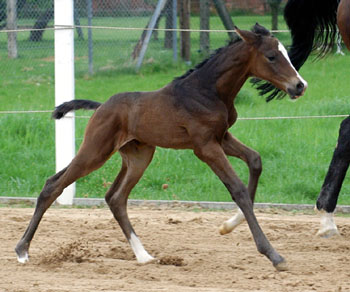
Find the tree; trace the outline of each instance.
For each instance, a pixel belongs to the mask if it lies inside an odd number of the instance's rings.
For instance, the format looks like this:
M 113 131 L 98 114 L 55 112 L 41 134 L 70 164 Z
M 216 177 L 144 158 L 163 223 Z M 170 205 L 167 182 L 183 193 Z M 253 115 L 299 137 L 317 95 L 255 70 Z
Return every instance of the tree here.
M 36 21 L 33 27 L 33 29 L 35 29 L 30 32 L 29 40 L 34 42 L 38 42 L 42 41 L 44 31 L 45 31 L 49 22 L 54 19 L 54 3 L 52 2 L 47 2 L 47 0 L 41 0 L 39 1 L 44 1 L 42 6 L 44 7 L 44 11 L 43 9 L 41 13 L 39 13 Z M 81 27 L 79 27 L 80 25 L 79 13 L 76 1 L 74 1 L 74 24 L 78 26 L 76 29 L 77 29 L 78 37 L 81 41 L 82 40 L 84 39 L 83 33 Z M 20 0 L 23 1 L 25 0 Z
M 0 29 L 2 29 L 6 27 L 7 23 L 6 24 L 7 14 L 7 0 L 0 0 Z M 17 14 L 21 11 L 26 2 L 26 0 L 17 0 Z
M 35 42 L 43 41 L 42 40 L 44 30 L 47 26 L 49 22 L 53 19 L 54 15 L 54 8 L 52 3 L 52 6 L 48 8 L 41 13 L 39 15 L 34 25 L 34 30 L 31 31 L 30 34 L 29 40 Z
M 272 19 L 272 30 L 278 30 L 278 14 L 280 5 L 282 1 L 283 0 L 267 0 L 268 3 L 271 9 Z

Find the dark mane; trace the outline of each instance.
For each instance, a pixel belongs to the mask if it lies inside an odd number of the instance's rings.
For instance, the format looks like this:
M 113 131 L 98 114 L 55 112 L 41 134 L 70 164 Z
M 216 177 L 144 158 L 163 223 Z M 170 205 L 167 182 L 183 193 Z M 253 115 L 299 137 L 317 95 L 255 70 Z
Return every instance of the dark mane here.
M 224 49 L 230 46 L 235 43 L 240 42 L 241 40 L 240 38 L 236 38 L 235 40 L 229 42 L 226 46 L 216 49 L 209 57 L 205 59 L 194 67 L 194 68 L 189 69 L 187 72 L 180 76 L 175 78 L 174 81 L 179 80 L 181 80 L 187 77 L 194 72 L 199 70 L 200 69 L 210 60 L 221 53 Z
M 181 80 L 187 77 L 193 73 L 193 72 L 197 71 L 203 67 L 210 60 L 221 53 L 223 50 L 230 46 L 234 44 L 243 41 L 238 37 L 233 40 L 229 42 L 226 46 L 216 49 L 214 53 L 212 54 L 207 58 L 193 68 L 189 69 L 186 73 L 180 76 L 175 78 L 174 81 L 179 80 Z M 251 31 L 255 33 L 263 36 L 267 36 L 271 35 L 269 30 L 268 30 L 262 26 L 261 26 L 257 23 L 252 27 Z
M 339 0 L 289 0 L 285 6 L 284 15 L 285 20 L 291 32 L 292 44 L 288 53 L 292 63 L 298 71 L 308 58 L 312 51 L 319 49 L 317 58 L 322 57 L 332 50 L 337 35 L 336 18 L 337 9 Z M 286 95 L 267 82 L 254 79 L 252 82 L 256 85 L 260 95 L 269 94 L 265 100 L 269 101 L 275 98 L 281 98 Z

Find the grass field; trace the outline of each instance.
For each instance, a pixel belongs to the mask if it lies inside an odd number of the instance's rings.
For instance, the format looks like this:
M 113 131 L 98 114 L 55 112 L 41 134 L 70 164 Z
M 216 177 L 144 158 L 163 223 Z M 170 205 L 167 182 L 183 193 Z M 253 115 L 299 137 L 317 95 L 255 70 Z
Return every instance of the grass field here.
M 257 194 L 257 202 L 299 203 L 314 203 L 322 184 L 336 141 L 341 118 L 320 119 L 266 120 L 251 121 L 239 120 L 230 131 L 244 143 L 260 152 L 264 168 Z M 186 71 L 189 67 L 180 62 L 172 63 L 172 52 L 162 49 L 162 32 L 158 41 L 152 41 L 146 57 L 146 63 L 138 75 L 134 72 L 130 58 L 131 51 L 141 32 L 123 32 L 94 30 L 94 63 L 95 73 L 92 77 L 87 74 L 87 58 L 86 41 L 78 41 L 76 49 L 76 98 L 85 98 L 101 101 L 118 92 L 140 90 L 156 90 Z M 54 122 L 48 113 L 36 114 L 0 114 L 0 196 L 38 196 L 46 178 L 54 174 Z M 285 99 L 266 103 L 248 83 L 242 89 L 236 101 L 239 117 L 295 116 L 349 114 L 350 84 L 347 77 L 350 63 L 350 55 L 342 56 L 332 54 L 317 62 L 309 61 L 300 72 L 309 83 L 306 95 L 296 102 Z M 25 34 L 19 36 L 20 48 L 20 58 L 9 61 L 6 56 L 6 34 L 0 34 L 0 111 L 15 110 L 39 110 L 54 109 L 53 32 L 45 32 L 44 42 L 36 44 L 29 44 Z M 207 166 L 195 158 L 191 151 L 157 149 L 154 159 L 132 194 L 131 198 L 230 201 L 228 192 Z M 102 197 L 120 169 L 120 159 L 117 153 L 100 169 L 77 182 L 77 197 Z M 241 17 L 234 17 L 235 25 L 248 30 L 256 21 L 269 27 L 270 17 Z M 78 112 L 76 142 L 79 148 L 87 120 L 81 116 L 91 115 L 87 112 Z M 246 183 L 248 176 L 247 167 L 240 161 L 230 157 L 231 163 Z M 211 44 L 213 49 L 225 44 L 228 36 L 224 33 L 211 33 Z M 198 51 L 198 34 L 193 33 L 192 49 L 193 64 L 201 60 L 202 56 Z M 350 185 L 345 181 L 339 203 L 350 204 Z M 123 25 L 136 26 L 131 20 L 130 24 L 121 19 L 113 19 L 113 26 Z M 96 19 L 95 25 L 112 25 L 112 19 Z M 214 18 L 211 22 L 212 29 L 223 28 L 218 19 Z M 276 34 L 285 44 L 289 43 L 288 34 Z M 191 21 L 193 29 L 198 27 L 198 18 L 193 17 Z M 168 190 L 161 189 L 164 183 L 169 185 Z M 280 28 L 285 29 L 284 23 L 280 22 Z M 27 49 L 31 45 L 36 49 Z M 145 27 L 143 22 L 139 27 Z

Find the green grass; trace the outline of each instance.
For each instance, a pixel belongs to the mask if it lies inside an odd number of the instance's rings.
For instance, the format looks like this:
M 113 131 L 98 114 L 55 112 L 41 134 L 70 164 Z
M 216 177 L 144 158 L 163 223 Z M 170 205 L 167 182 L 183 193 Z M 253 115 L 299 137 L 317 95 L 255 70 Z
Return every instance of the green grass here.
M 263 170 L 257 194 L 257 202 L 302 203 L 314 203 L 320 189 L 334 149 L 341 118 L 329 119 L 277 120 L 250 121 L 240 119 L 230 131 L 244 143 L 260 152 L 263 162 Z M 159 33 L 159 41 L 152 41 L 146 57 L 146 63 L 138 74 L 134 73 L 130 52 L 141 32 L 126 32 L 94 30 L 94 67 L 96 73 L 92 76 L 87 75 L 87 41 L 78 41 L 76 51 L 76 97 L 104 101 L 110 96 L 118 92 L 140 90 L 156 90 L 186 71 L 189 67 L 180 62 L 172 63 L 172 52 L 162 48 L 163 33 Z M 48 113 L 32 114 L 0 115 L 0 196 L 37 196 L 46 180 L 55 171 L 54 138 L 54 122 Z M 331 56 L 318 62 L 308 62 L 300 72 L 309 83 L 309 88 L 305 96 L 296 102 L 285 99 L 266 103 L 248 83 L 241 90 L 236 103 L 239 117 L 289 116 L 349 114 L 350 85 L 347 79 L 350 57 Z M 0 111 L 53 109 L 54 100 L 53 32 L 45 32 L 43 43 L 32 44 L 27 41 L 28 33 L 19 35 L 20 49 L 32 45 L 35 49 L 20 50 L 20 59 L 8 60 L 6 56 L 6 36 L 0 33 L 0 64 L 2 71 L 0 78 Z M 158 148 L 150 166 L 132 193 L 131 198 L 193 200 L 230 201 L 228 192 L 207 166 L 194 157 L 191 151 L 178 151 Z M 77 197 L 103 197 L 119 170 L 121 162 L 117 153 L 100 169 L 88 176 L 79 180 L 77 186 Z M 95 19 L 95 25 L 118 26 L 122 25 L 144 27 L 146 18 L 139 23 L 134 19 Z M 234 17 L 235 24 L 244 29 L 249 29 L 256 21 L 269 27 L 270 17 Z M 76 143 L 78 148 L 82 139 L 87 120 L 81 116 L 91 115 L 89 112 L 77 112 L 76 131 Z M 248 171 L 245 163 L 230 157 L 231 164 L 245 183 L 248 178 Z M 193 65 L 204 57 L 198 52 L 199 42 L 199 33 L 192 33 L 192 57 Z M 213 49 L 225 44 L 227 40 L 227 33 L 211 33 L 211 43 Z M 339 203 L 350 204 L 350 185 L 345 181 Z M 210 21 L 213 29 L 223 28 L 218 19 L 214 17 Z M 286 44 L 290 42 L 288 34 L 279 33 L 278 37 Z M 191 18 L 192 28 L 198 28 L 198 18 Z M 164 191 L 161 186 L 166 183 L 170 186 Z M 280 28 L 285 30 L 285 25 L 280 21 Z

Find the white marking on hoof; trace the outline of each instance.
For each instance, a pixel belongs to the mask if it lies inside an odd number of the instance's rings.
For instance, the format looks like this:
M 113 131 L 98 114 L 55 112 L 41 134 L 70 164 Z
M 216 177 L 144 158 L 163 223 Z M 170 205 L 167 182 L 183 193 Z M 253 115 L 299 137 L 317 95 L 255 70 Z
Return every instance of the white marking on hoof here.
M 144 248 L 141 242 L 137 236 L 133 233 L 132 232 L 129 242 L 139 264 L 144 264 L 149 263 L 155 261 L 155 258 L 154 258 L 150 255 L 148 253 Z
M 29 258 L 28 253 L 25 253 L 24 256 L 17 256 L 17 258 L 18 262 L 24 264 L 29 261 Z
M 320 228 L 316 235 L 321 237 L 328 238 L 333 236 L 336 235 L 340 236 L 339 232 L 333 218 L 333 213 L 321 212 Z
M 237 214 L 228 220 L 223 223 L 219 228 L 219 231 L 221 235 L 223 235 L 229 233 L 233 230 L 246 219 L 242 211 L 238 207 L 238 211 Z

